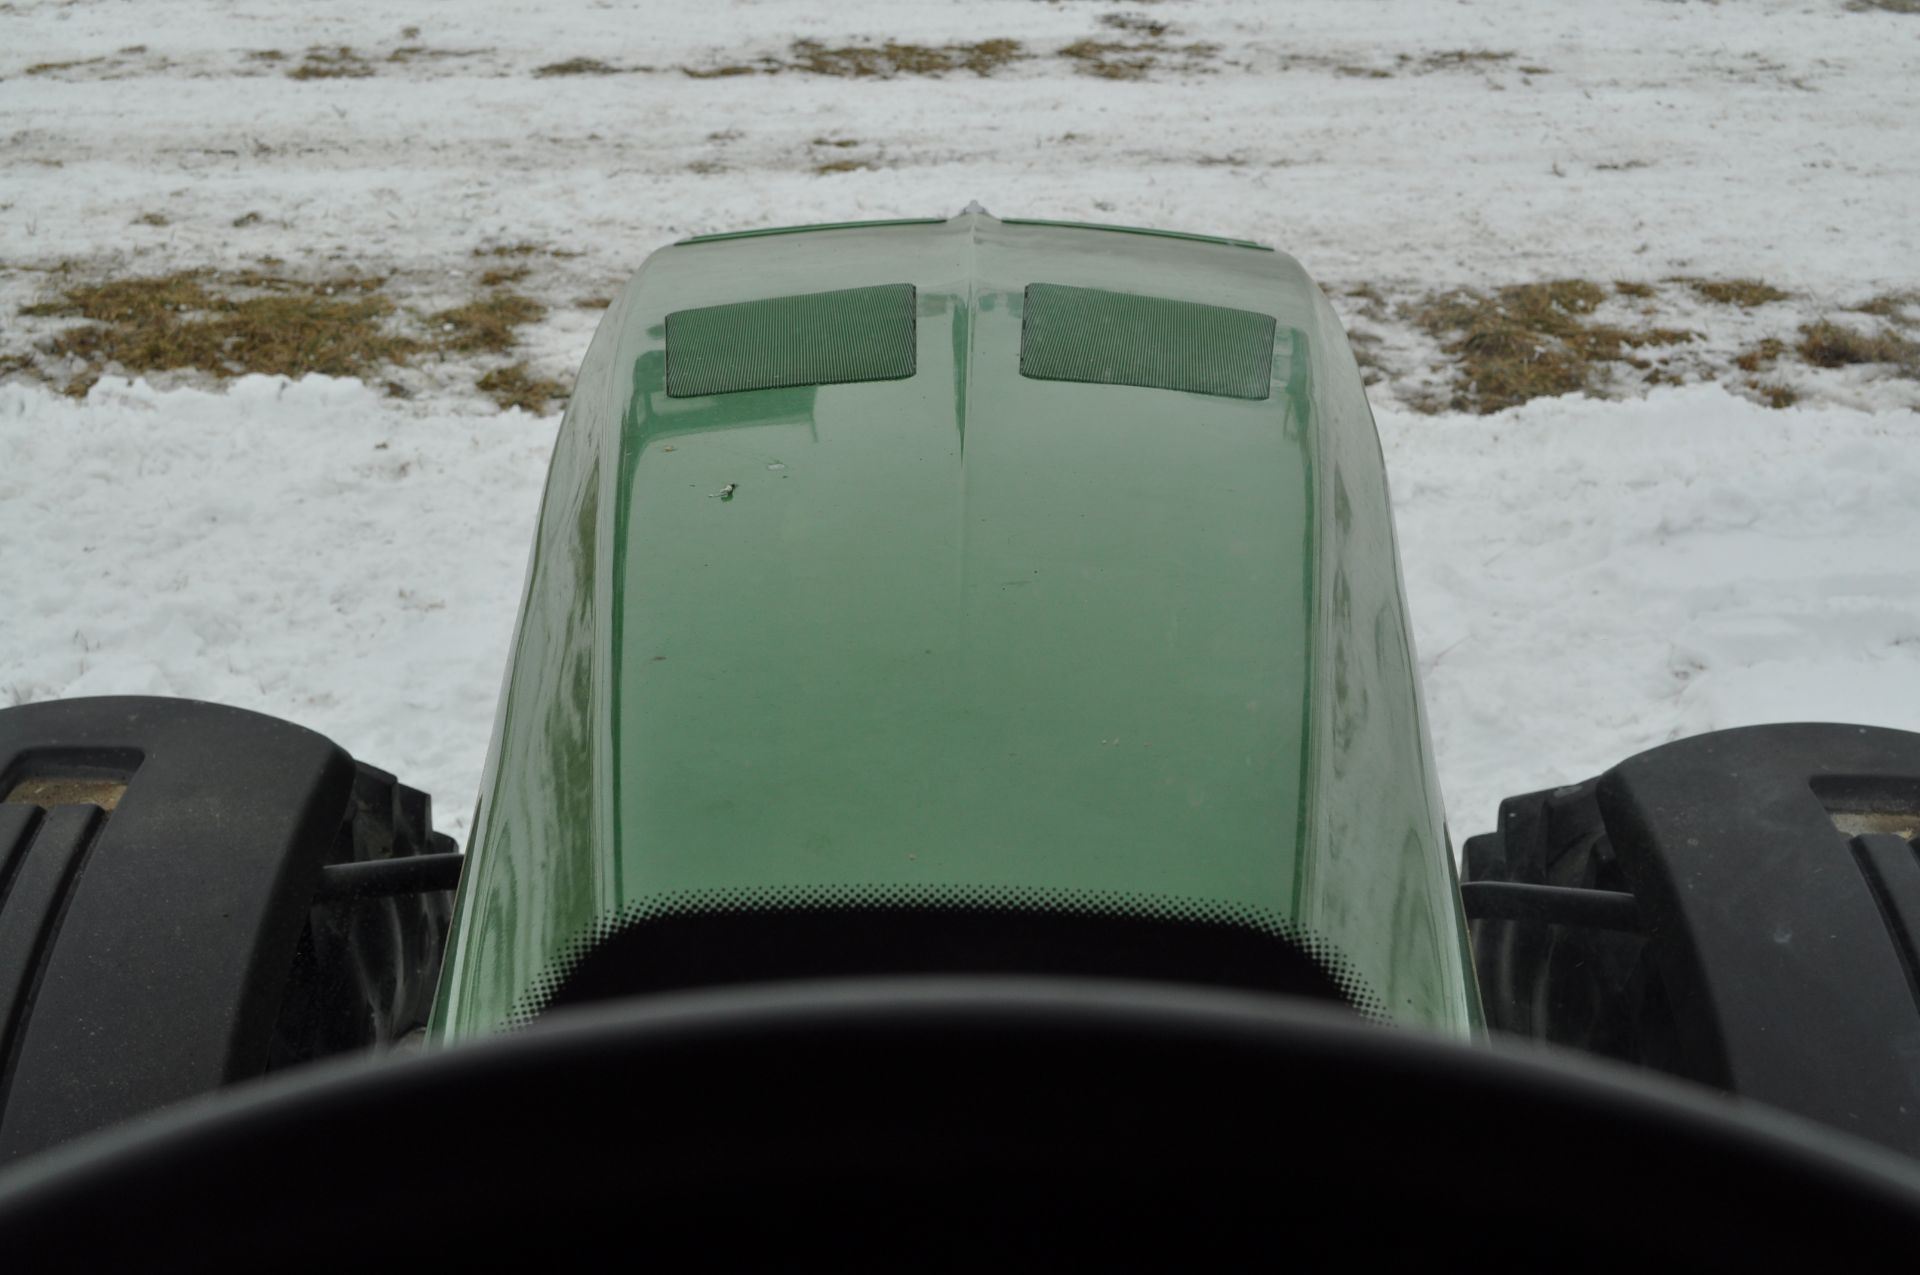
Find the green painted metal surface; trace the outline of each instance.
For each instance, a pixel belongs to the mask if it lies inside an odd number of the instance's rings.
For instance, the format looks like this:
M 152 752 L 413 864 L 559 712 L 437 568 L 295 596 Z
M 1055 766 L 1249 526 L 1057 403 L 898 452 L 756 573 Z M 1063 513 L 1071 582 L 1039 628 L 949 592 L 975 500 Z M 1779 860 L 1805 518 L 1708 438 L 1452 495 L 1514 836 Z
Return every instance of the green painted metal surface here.
M 847 229 L 869 229 L 886 227 L 936 225 L 943 221 L 939 218 L 916 218 L 912 219 L 896 219 L 756 228 L 694 236 L 678 242 L 684 245 L 780 235 L 788 235 Z
M 1270 246 L 1253 241 L 1156 228 L 1054 220 L 1007 218 L 1003 224 L 1013 226 L 1035 226 L 1090 230 L 1124 234 L 1140 235 L 1225 245 L 1266 252 L 1274 251 Z
M 575 943 L 621 913 L 704 894 L 819 890 L 1068 894 L 1270 917 L 1333 946 L 1392 1020 L 1464 1034 L 1475 1025 L 1460 917 L 1406 625 L 1380 449 L 1349 348 L 1327 304 L 1293 260 L 1220 244 L 1008 223 L 972 212 L 945 222 L 677 245 L 654 254 L 609 310 L 587 356 L 558 439 L 434 1023 L 442 1041 L 500 1029 Z M 904 281 L 917 290 L 916 372 L 907 379 L 675 398 L 666 393 L 666 316 L 689 309 Z M 1037 281 L 1224 307 L 1272 317 L 1277 329 L 1264 401 L 1020 376 L 1023 297 Z

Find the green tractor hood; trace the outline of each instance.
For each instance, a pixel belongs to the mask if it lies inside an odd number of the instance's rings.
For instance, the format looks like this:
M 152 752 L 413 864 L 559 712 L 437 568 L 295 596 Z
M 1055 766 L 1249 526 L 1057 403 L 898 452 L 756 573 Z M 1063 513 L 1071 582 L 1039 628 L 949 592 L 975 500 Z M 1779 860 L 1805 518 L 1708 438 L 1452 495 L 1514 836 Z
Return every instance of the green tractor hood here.
M 521 1024 L 549 1007 L 626 989 L 820 972 L 827 947 L 839 969 L 1032 968 L 1258 981 L 1262 964 L 1304 963 L 1363 1013 L 1463 1033 L 1477 1018 L 1401 592 L 1380 448 L 1346 337 L 1319 291 L 1290 257 L 1232 241 L 1011 221 L 971 210 L 945 222 L 886 223 L 694 239 L 656 252 L 603 318 L 560 429 L 434 1019 L 439 1040 Z M 1212 964 L 1169 958 L 1185 936 L 1210 935 Z M 964 922 L 965 932 L 934 962 L 927 935 Z

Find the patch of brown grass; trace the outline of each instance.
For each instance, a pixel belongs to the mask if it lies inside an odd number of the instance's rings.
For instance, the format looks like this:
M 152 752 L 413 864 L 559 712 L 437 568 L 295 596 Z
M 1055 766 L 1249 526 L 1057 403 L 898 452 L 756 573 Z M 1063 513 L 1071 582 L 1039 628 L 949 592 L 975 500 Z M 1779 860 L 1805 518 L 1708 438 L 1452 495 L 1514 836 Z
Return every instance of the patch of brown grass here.
M 243 371 L 277 373 L 295 377 L 313 372 L 337 376 L 362 376 L 381 365 L 402 362 L 419 348 L 416 341 L 387 331 L 384 322 L 394 307 L 385 298 L 363 296 L 339 299 L 310 294 L 262 296 L 234 302 L 210 323 L 211 332 L 220 342 L 227 365 Z
M 799 73 L 840 78 L 870 78 L 889 79 L 904 76 L 939 76 L 964 70 L 985 78 L 1010 63 L 1029 57 L 1018 40 L 1000 39 L 932 45 L 893 41 L 830 46 L 814 39 L 794 40 L 785 55 L 762 57 L 750 62 L 740 62 L 701 67 L 684 66 L 679 68 L 688 78 L 703 79 L 762 74 Z
M 1885 327 L 1874 333 L 1865 333 L 1847 326 L 1823 319 L 1802 327 L 1798 353 L 1808 363 L 1818 367 L 1831 368 L 1867 364 L 1890 364 L 1909 375 L 1920 374 L 1920 345 Z
M 1345 288 L 1343 295 L 1360 303 L 1355 308 L 1357 313 L 1376 322 L 1387 322 L 1392 315 L 1386 298 L 1374 284 L 1363 283 Z
M 518 282 L 526 278 L 530 272 L 530 267 L 523 265 L 510 267 L 502 267 L 488 270 L 481 275 L 479 281 L 482 286 L 492 287 Z
M 1455 360 L 1455 382 L 1449 408 L 1487 414 L 1537 398 L 1593 390 L 1605 365 L 1616 363 L 1648 370 L 1655 366 L 1637 351 L 1683 343 L 1695 338 L 1692 332 L 1664 328 L 1632 329 L 1595 323 L 1588 318 L 1608 294 L 1600 285 L 1580 278 L 1502 287 L 1490 295 L 1463 289 L 1438 295 L 1412 308 L 1408 317 L 1440 342 L 1442 350 Z
M 1754 388 L 1769 407 L 1775 409 L 1783 409 L 1795 405 L 1800 399 L 1799 391 L 1783 383 L 1774 382 L 1768 383 L 1756 384 Z
M 493 291 L 461 306 L 437 312 L 429 317 L 436 330 L 436 344 L 443 349 L 462 353 L 483 352 L 501 353 L 509 349 L 517 342 L 516 328 L 544 317 L 545 308 L 530 297 L 507 291 Z
M 384 291 L 385 277 L 357 275 L 299 279 L 256 269 L 233 272 L 188 271 L 67 286 L 56 295 L 21 310 L 23 316 L 81 320 L 42 342 L 42 353 L 80 365 L 65 391 L 82 396 L 103 372 L 116 366 L 130 375 L 192 368 L 222 378 L 253 372 L 297 377 L 311 372 L 377 381 L 380 374 L 429 352 L 502 354 L 516 346 L 519 328 L 544 316 L 545 308 L 532 298 L 496 286 L 464 304 L 423 317 L 430 333 L 408 332 Z M 531 406 L 552 397 L 554 383 L 533 377 L 523 368 L 505 368 L 487 389 L 499 401 Z M 25 373 L 32 360 L 19 356 L 7 368 Z M 526 270 L 522 266 L 497 272 L 516 281 Z
M 1790 298 L 1792 294 L 1762 281 L 1750 278 L 1712 279 L 1681 277 L 1670 281 L 1683 284 L 1707 301 L 1746 309 Z
M 1372 385 L 1386 379 L 1387 371 L 1378 354 L 1382 343 L 1378 335 L 1359 328 L 1349 328 L 1347 332 L 1350 348 L 1361 371 L 1363 384 Z
M 1871 315 L 1892 321 L 1906 327 L 1908 309 L 1920 308 L 1920 292 L 1891 292 L 1876 296 L 1861 304 L 1850 308 L 1856 312 Z
M 577 57 L 563 61 L 544 65 L 533 71 L 536 78 L 589 75 L 596 76 L 623 74 L 625 69 L 598 59 L 586 57 Z
M 478 247 L 473 250 L 473 255 L 477 257 L 525 257 L 544 251 L 543 245 L 529 241 L 518 241 L 506 244 Z
M 1849 0 L 1847 7 L 1850 11 L 1857 12 L 1882 11 L 1900 14 L 1920 14 L 1920 0 Z
M 421 349 L 420 342 L 391 331 L 392 304 L 373 290 L 322 283 L 298 285 L 244 274 L 219 280 L 198 271 L 69 287 L 57 299 L 24 308 L 22 314 L 81 318 L 88 322 L 55 335 L 44 347 L 49 354 L 79 361 L 88 369 L 67 388 L 80 394 L 111 363 L 133 374 L 191 368 L 222 376 L 246 374 L 363 376 L 384 365 L 403 362 Z M 270 289 L 253 295 L 235 295 L 234 288 Z
M 78 317 L 105 323 L 143 322 L 159 312 L 206 308 L 213 300 L 201 284 L 202 275 L 197 272 L 182 272 L 167 276 L 114 280 L 99 284 L 75 286 L 64 291 L 57 299 L 28 305 L 19 312 L 26 316 Z
M 1059 55 L 1073 63 L 1077 72 L 1105 79 L 1136 81 L 1146 79 L 1150 73 L 1170 67 L 1177 70 L 1192 71 L 1200 69 L 1219 52 L 1219 45 L 1202 43 L 1174 46 L 1156 42 L 1126 42 L 1083 39 L 1061 47 Z
M 821 136 L 813 138 L 810 143 L 810 147 L 828 150 L 830 157 L 817 160 L 813 165 L 813 172 L 824 175 L 874 169 L 880 166 L 871 160 L 851 156 L 831 157 L 832 151 L 846 151 L 861 144 L 858 139 L 841 139 Z
M 1777 338 L 1769 337 L 1763 339 L 1754 346 L 1742 352 L 1733 359 L 1735 366 L 1749 373 L 1756 372 L 1776 361 L 1786 350 L 1786 344 Z
M 1632 281 L 1616 281 L 1613 285 L 1615 292 L 1620 295 L 1638 299 L 1647 299 L 1656 295 L 1656 288 L 1650 284 Z
M 492 51 L 488 49 L 470 49 L 434 48 L 417 44 L 398 46 L 388 54 L 385 61 L 394 64 L 409 64 L 416 61 L 436 61 L 479 56 Z
M 94 57 L 85 59 L 43 62 L 30 65 L 26 68 L 24 74 L 31 76 L 47 75 L 71 69 L 103 63 L 106 59 L 102 57 Z
M 1098 20 L 1104 26 L 1139 36 L 1157 39 L 1165 35 L 1170 28 L 1168 24 L 1141 14 L 1107 13 L 1100 16 Z
M 535 377 L 522 361 L 507 367 L 495 369 L 480 377 L 476 383 L 478 389 L 489 396 L 502 410 L 517 407 L 532 413 L 541 413 L 549 403 L 566 398 L 568 392 L 560 382 L 552 379 Z
M 343 275 L 313 280 L 269 273 L 249 268 L 226 277 L 227 281 L 241 287 L 283 292 L 306 292 L 329 297 L 339 294 L 360 293 L 370 295 L 380 292 L 387 281 L 385 276 L 371 275 Z
M 164 227 L 170 224 L 170 220 L 163 214 L 156 212 L 148 212 L 142 214 L 134 219 L 134 224 L 145 225 L 155 227 Z
M 1436 71 L 1483 68 L 1512 60 L 1517 55 L 1512 51 L 1462 50 L 1442 51 L 1428 54 L 1418 59 L 1419 68 L 1426 71 Z M 1545 68 L 1535 68 L 1536 73 Z
M 367 78 L 375 74 L 374 66 L 351 47 L 342 45 L 333 47 L 314 47 L 307 50 L 301 63 L 287 72 L 288 79 L 303 80 L 353 78 Z
M 576 308 L 583 309 L 605 309 L 611 305 L 611 298 L 601 296 L 577 297 L 573 303 Z
M 1069 59 L 1081 73 L 1114 80 L 1142 80 L 1158 63 L 1158 50 L 1152 45 L 1083 39 L 1064 46 L 1060 51 L 1060 56 Z
M 1001 38 L 974 42 L 954 42 L 942 45 L 909 44 L 890 40 L 883 44 L 830 47 L 812 39 L 793 42 L 785 69 L 811 74 L 847 78 L 891 78 L 904 75 L 935 76 L 965 70 L 983 78 L 1026 55 L 1019 41 Z

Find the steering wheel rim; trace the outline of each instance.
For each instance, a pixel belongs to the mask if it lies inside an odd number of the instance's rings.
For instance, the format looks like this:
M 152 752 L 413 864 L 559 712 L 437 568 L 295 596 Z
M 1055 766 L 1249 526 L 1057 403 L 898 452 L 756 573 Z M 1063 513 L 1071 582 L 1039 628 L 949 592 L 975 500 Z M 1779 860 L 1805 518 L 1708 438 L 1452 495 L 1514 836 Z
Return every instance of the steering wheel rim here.
M 1821 1257 L 1920 1241 L 1920 1186 L 1910 1167 L 1860 1143 L 1650 1077 L 1546 1055 L 1464 1047 L 1283 998 L 1096 980 L 926 978 L 794 984 L 682 994 L 570 1012 L 519 1034 L 410 1058 L 313 1067 L 23 1162 L 0 1180 L 0 1252 L 168 1268 L 267 1259 L 322 1267 L 378 1254 L 383 1261 L 669 1253 L 716 1267 L 1138 1268 L 1200 1262 L 1222 1267 L 1405 1254 L 1602 1265 L 1626 1260 Z

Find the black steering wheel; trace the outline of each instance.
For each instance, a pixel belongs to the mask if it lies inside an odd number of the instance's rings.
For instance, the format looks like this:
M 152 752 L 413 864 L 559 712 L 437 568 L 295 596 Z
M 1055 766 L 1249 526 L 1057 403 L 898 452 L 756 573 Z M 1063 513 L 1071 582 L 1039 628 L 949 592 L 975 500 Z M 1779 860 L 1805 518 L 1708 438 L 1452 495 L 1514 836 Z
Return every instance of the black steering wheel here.
M 1565 1267 L 1700 1261 L 1719 1267 L 1920 1251 L 1920 1186 L 1905 1164 L 1836 1136 L 1636 1074 L 1441 1042 L 1288 999 L 1105 981 L 933 978 L 783 985 L 675 995 L 571 1012 L 516 1035 L 412 1058 L 315 1067 L 23 1162 L 0 1185 L 0 1250 L 13 1268 L 270 1266 L 303 1268 L 608 1261 L 656 1269 L 1212 1270 L 1407 1259 Z

